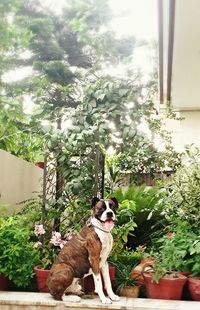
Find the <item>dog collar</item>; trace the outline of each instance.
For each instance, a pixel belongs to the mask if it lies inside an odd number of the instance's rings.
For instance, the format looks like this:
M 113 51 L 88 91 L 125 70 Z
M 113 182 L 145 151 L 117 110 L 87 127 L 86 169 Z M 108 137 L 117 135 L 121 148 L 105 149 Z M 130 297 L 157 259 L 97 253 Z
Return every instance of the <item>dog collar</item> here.
M 111 232 L 103 229 L 95 225 L 91 222 L 91 220 L 90 218 L 87 222 L 88 227 L 89 226 L 93 226 L 93 227 L 98 229 L 106 233 L 111 233 Z
M 93 227 L 98 229 L 106 233 L 110 233 L 110 231 L 105 230 L 91 223 L 91 224 Z

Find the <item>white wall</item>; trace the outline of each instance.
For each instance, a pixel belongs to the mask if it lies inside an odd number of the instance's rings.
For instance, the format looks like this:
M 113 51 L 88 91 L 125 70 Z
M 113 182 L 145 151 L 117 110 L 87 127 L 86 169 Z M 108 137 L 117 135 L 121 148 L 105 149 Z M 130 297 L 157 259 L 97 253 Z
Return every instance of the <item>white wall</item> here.
M 200 20 L 199 16 L 200 8 L 200 0 L 177 0 L 176 3 L 175 27 L 174 40 L 173 63 L 172 86 L 172 101 L 173 107 L 180 110 L 187 109 L 189 110 L 194 109 L 200 109 L 200 86 L 199 88 L 200 80 L 200 39 L 199 41 L 200 33 Z
M 42 192 L 42 183 L 43 169 L 36 167 L 35 165 L 10 154 L 0 149 L 0 205 L 4 204 L 8 205 L 8 213 L 10 214 L 14 211 L 18 211 L 21 207 L 18 203 L 35 196 Z
M 177 151 L 183 151 L 185 145 L 192 144 L 196 145 L 196 146 L 200 147 L 200 111 L 184 111 L 180 112 L 180 117 L 184 117 L 184 119 L 179 121 L 171 120 L 167 120 L 166 123 L 166 128 L 170 131 L 172 132 L 173 145 Z

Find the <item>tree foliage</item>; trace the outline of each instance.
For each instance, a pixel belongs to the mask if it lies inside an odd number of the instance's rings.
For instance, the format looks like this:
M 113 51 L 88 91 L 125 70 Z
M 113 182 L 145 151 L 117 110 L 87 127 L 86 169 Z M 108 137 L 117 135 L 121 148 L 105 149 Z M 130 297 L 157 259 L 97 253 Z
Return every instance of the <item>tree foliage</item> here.
M 131 37 L 120 39 L 110 30 L 109 23 L 112 17 L 112 13 L 107 1 L 93 0 L 88 1 L 78 0 L 68 0 L 60 16 L 51 11 L 40 1 L 29 0 L 16 2 L 15 18 L 12 24 L 23 30 L 29 40 L 21 42 L 22 49 L 30 52 L 29 58 L 23 58 L 20 53 L 14 57 L 11 63 L 13 68 L 21 66 L 31 66 L 33 70 L 32 75 L 16 83 L 4 83 L 4 90 L 6 98 L 12 99 L 29 93 L 34 103 L 34 111 L 27 119 L 23 114 L 23 124 L 12 123 L 15 129 L 24 132 L 17 137 L 21 144 L 26 141 L 24 148 L 24 158 L 34 161 L 37 156 L 27 156 L 26 152 L 33 144 L 35 154 L 40 154 L 43 149 L 54 154 L 61 161 L 60 165 L 67 167 L 71 171 L 70 159 L 74 154 L 78 155 L 89 154 L 94 145 L 98 145 L 104 153 L 109 146 L 113 146 L 119 156 L 119 169 L 126 171 L 130 170 L 136 173 L 140 171 L 152 171 L 168 165 L 168 161 L 154 148 L 153 135 L 149 138 L 146 133 L 140 130 L 140 125 L 145 121 L 152 133 L 155 131 L 165 137 L 167 136 L 162 132 L 160 119 L 155 119 L 154 97 L 155 82 L 143 83 L 141 75 L 132 64 L 134 49 L 137 45 L 135 38 Z M 119 66 L 117 64 L 123 64 L 124 71 L 123 75 L 112 75 L 108 69 Z M 87 177 L 76 171 L 76 175 L 71 172 L 70 182 L 80 177 L 83 185 Z M 18 146 L 6 148 L 12 153 L 23 156 Z M 61 173 L 69 177 L 68 173 L 65 171 Z M 28 127 L 26 138 L 24 136 Z M 169 138 L 166 144 L 170 144 Z M 90 174 L 94 176 L 94 170 Z M 7 8 L 5 3 L 5 9 L 9 12 Z M 11 136 L 7 131 L 7 136 Z

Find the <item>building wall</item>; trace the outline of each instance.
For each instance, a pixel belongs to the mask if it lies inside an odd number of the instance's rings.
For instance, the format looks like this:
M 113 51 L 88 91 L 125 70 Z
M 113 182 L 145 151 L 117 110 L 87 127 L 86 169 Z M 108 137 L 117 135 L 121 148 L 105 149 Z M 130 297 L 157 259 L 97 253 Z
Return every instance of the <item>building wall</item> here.
M 10 214 L 14 211 L 20 210 L 22 206 L 17 204 L 23 201 L 34 197 L 41 193 L 42 189 L 42 182 L 43 170 L 35 165 L 10 154 L 0 149 L 0 205 L 6 205 L 8 209 L 8 213 Z
M 195 111 L 191 110 L 193 111 L 183 111 L 179 112 L 179 116 L 183 117 L 185 119 L 181 120 L 168 120 L 166 123 L 166 128 L 170 131 L 172 132 L 173 145 L 177 151 L 182 151 L 184 150 L 184 146 L 187 145 L 193 144 L 199 147 L 200 147 L 200 111 Z

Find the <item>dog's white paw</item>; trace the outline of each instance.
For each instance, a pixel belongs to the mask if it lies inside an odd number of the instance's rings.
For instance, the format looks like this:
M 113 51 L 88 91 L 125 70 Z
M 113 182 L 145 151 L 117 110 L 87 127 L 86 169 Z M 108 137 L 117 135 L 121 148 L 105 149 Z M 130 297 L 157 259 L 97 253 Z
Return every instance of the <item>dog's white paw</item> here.
M 79 296 L 73 295 L 67 295 L 63 296 L 63 301 L 66 302 L 72 302 L 76 303 L 81 301 L 81 298 Z
M 100 301 L 104 304 L 111 304 L 112 302 L 110 298 L 104 297 L 106 298 L 104 298 Z
M 117 295 L 114 294 L 109 296 L 112 301 L 119 301 L 120 299 L 121 298 Z

